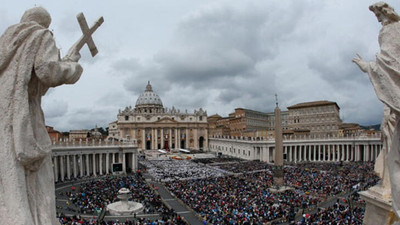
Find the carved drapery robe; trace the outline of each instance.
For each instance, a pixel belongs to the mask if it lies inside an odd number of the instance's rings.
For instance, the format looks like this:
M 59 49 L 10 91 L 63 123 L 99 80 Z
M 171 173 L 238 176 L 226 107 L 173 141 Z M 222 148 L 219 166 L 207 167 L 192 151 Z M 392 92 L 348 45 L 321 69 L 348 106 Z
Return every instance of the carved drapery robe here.
M 50 139 L 46 130 L 43 113 L 41 107 L 41 98 L 49 88 L 64 84 L 72 84 L 78 80 L 82 72 L 82 68 L 78 63 L 61 60 L 51 32 L 37 23 L 33 22 L 24 22 L 9 27 L 0 39 L 0 182 L 0 224 L 36 225 L 59 224 L 55 216 L 55 199 L 54 180 L 51 156 Z
M 400 24 L 397 22 L 393 22 L 382 27 L 379 36 L 380 52 L 376 57 L 376 62 L 369 63 L 368 70 L 369 77 L 373 85 L 378 98 L 388 107 L 391 109 L 389 113 L 394 113 L 395 123 L 394 131 L 386 158 L 387 167 L 389 171 L 389 175 L 391 186 L 391 191 L 393 203 L 393 207 L 398 217 L 400 214 Z

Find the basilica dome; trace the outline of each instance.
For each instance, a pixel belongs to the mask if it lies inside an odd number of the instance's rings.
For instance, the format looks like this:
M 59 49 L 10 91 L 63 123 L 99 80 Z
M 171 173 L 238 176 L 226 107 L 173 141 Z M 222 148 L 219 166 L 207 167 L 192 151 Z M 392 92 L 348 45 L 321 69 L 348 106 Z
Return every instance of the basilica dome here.
M 135 107 L 139 108 L 148 107 L 162 108 L 163 106 L 162 102 L 160 98 L 157 94 L 153 92 L 152 87 L 149 81 L 144 92 L 140 95 L 136 102 L 136 103 Z

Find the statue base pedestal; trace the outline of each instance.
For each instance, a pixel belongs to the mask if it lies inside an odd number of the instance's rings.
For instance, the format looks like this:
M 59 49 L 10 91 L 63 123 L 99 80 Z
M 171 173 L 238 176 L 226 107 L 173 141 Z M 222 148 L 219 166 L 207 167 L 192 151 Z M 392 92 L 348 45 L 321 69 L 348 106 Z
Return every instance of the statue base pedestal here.
M 374 225 L 378 224 L 383 225 L 391 225 L 395 223 L 395 222 L 399 220 L 395 214 L 392 209 L 392 200 L 390 194 L 390 190 L 383 189 L 379 184 L 365 191 L 359 192 L 362 199 L 366 202 L 366 206 L 363 223 L 365 225 Z

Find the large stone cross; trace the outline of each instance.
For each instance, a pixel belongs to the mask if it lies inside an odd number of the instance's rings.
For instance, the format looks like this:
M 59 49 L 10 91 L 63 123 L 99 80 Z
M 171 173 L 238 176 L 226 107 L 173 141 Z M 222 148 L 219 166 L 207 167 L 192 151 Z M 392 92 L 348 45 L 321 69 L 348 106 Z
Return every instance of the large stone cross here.
M 74 46 L 76 52 L 79 52 L 82 47 L 86 44 L 88 46 L 92 56 L 93 58 L 98 52 L 97 48 L 92 38 L 92 35 L 97 29 L 104 21 L 104 17 L 100 17 L 91 28 L 89 28 L 84 15 L 82 12 L 77 15 L 77 19 L 83 33 L 83 34 L 79 40 L 78 40 Z

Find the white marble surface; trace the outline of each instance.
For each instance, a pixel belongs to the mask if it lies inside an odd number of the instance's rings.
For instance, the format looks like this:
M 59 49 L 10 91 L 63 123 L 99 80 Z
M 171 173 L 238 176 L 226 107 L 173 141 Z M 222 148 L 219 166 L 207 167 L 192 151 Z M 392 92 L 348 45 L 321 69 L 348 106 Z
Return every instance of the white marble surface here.
M 82 72 L 82 67 L 70 59 L 68 61 L 60 59 L 59 50 L 56 46 L 52 33 L 48 28 L 51 18 L 48 12 L 39 6 L 26 11 L 22 18 L 20 23 L 10 26 L 0 38 L 0 146 L 0 224 L 38 225 L 57 224 L 55 208 L 54 182 L 51 159 L 50 139 L 45 128 L 45 123 L 41 105 L 41 98 L 50 87 L 74 83 L 79 79 Z M 72 58 L 77 61 L 80 56 L 75 54 Z
M 383 119 L 383 127 L 385 146 L 386 149 L 380 159 L 378 157 L 378 163 L 376 169 L 383 178 L 383 182 L 380 188 L 384 189 L 388 187 L 388 180 L 384 173 L 386 167 L 389 173 L 392 201 L 392 207 L 398 218 L 400 214 L 400 135 L 399 131 L 400 127 L 400 46 L 400 26 L 399 22 L 400 18 L 391 6 L 383 2 L 379 2 L 368 7 L 376 16 L 378 20 L 382 25 L 378 39 L 380 47 L 380 51 L 376 56 L 376 62 L 366 62 L 359 56 L 352 61 L 360 67 L 360 69 L 368 74 L 377 96 L 385 105 L 385 116 Z M 395 124 L 392 132 L 392 126 Z M 375 211 L 369 210 L 373 213 Z

